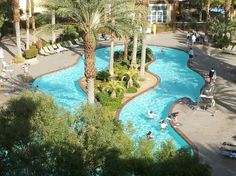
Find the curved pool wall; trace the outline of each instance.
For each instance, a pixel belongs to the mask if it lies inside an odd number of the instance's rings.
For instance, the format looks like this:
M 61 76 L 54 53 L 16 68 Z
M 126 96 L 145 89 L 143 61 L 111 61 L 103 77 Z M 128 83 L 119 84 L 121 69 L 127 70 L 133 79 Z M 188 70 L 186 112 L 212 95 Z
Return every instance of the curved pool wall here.
M 123 124 L 132 123 L 134 128 L 136 128 L 136 132 L 133 137 L 135 141 L 144 137 L 148 131 L 152 131 L 154 135 L 154 140 L 159 147 L 161 141 L 165 141 L 167 139 L 172 139 L 178 149 L 179 148 L 188 145 L 184 139 L 180 136 L 169 125 L 166 130 L 161 130 L 159 126 L 159 121 L 167 116 L 169 108 L 172 106 L 175 101 L 186 96 L 194 101 L 198 100 L 200 90 L 204 84 L 204 80 L 200 75 L 188 68 L 187 64 L 188 60 L 188 55 L 182 51 L 174 49 L 165 48 L 165 53 L 161 55 L 160 47 L 153 46 L 149 46 L 152 50 L 157 60 L 148 67 L 148 70 L 161 78 L 160 86 L 153 89 L 137 97 L 128 103 L 120 112 L 120 119 Z M 82 56 L 77 64 L 67 69 L 56 72 L 37 78 L 33 83 L 34 87 L 38 86 L 38 89 L 47 94 L 52 96 L 58 105 L 63 107 L 73 113 L 75 113 L 79 106 L 87 102 L 87 96 L 81 88 L 79 87 L 78 80 L 84 76 L 84 60 Z M 101 48 L 96 50 L 96 70 L 102 70 L 107 68 L 109 64 L 110 48 Z M 148 110 L 152 110 L 157 114 L 156 118 L 152 120 L 147 118 L 146 114 Z M 117 46 L 114 50 L 120 50 L 124 48 L 121 46 Z
M 161 47 L 149 46 L 152 50 L 157 60 L 151 64 L 148 68 L 149 71 L 156 75 L 160 77 L 161 81 L 159 86 L 137 97 L 125 105 L 125 107 L 121 110 L 120 115 L 120 119 L 124 124 L 131 123 L 136 130 L 134 136 L 134 140 L 137 140 L 141 138 L 145 138 L 148 131 L 150 131 L 153 133 L 156 146 L 160 145 L 161 141 L 165 141 L 168 139 L 173 140 L 177 148 L 189 146 L 185 140 L 175 132 L 175 131 L 169 124 L 165 130 L 161 129 L 160 128 L 159 122 L 167 117 L 169 110 L 176 101 L 184 97 L 187 97 L 196 102 L 199 97 L 200 91 L 204 83 L 203 78 L 197 73 L 191 70 L 187 65 L 188 61 L 188 55 L 183 51 L 175 49 L 165 48 L 164 50 L 164 54 L 160 53 Z M 158 116 L 154 119 L 148 119 L 147 112 L 150 110 L 154 111 Z

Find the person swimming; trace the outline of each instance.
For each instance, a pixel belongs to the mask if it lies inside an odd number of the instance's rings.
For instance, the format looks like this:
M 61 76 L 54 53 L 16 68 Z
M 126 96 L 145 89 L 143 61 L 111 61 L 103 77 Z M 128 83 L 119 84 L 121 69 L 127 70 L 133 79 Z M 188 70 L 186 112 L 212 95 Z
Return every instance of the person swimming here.
M 147 136 L 147 138 L 148 140 L 153 139 L 154 136 L 153 136 L 151 131 L 149 131 L 146 136 Z
M 161 120 L 160 125 L 161 129 L 165 129 L 167 126 L 167 122 L 166 124 L 165 120 Z
M 152 119 L 156 116 L 158 115 L 156 114 L 152 111 L 149 110 L 147 114 L 148 114 L 148 118 Z

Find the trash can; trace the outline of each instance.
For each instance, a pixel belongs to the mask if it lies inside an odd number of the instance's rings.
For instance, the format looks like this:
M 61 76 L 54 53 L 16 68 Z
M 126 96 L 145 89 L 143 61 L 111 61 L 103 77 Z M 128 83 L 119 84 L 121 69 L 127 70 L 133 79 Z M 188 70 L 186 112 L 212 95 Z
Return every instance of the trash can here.
M 154 23 L 152 25 L 152 31 L 154 35 L 156 34 L 157 30 L 157 25 L 158 24 Z

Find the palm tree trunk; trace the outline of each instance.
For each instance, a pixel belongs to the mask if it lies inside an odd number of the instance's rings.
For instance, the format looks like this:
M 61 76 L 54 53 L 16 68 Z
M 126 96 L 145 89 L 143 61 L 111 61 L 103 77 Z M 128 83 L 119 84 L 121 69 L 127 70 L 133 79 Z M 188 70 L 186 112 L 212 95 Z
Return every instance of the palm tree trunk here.
M 21 45 L 20 27 L 20 17 L 19 4 L 19 0 L 13 0 L 12 2 L 13 12 L 13 16 L 15 29 L 16 35 L 17 50 L 18 52 L 17 51 L 18 56 L 22 57 L 20 56 L 22 56 Z
M 172 29 L 174 33 L 176 30 L 176 1 L 174 0 L 173 3 L 172 8 L 173 6 L 172 15 Z
M 28 51 L 29 48 L 29 44 L 30 42 L 29 39 L 30 41 L 29 36 L 30 20 L 29 13 L 30 0 L 26 0 L 26 48 Z
M 132 55 L 131 66 L 133 66 L 137 64 L 137 49 L 138 45 L 137 47 L 138 43 L 138 35 L 136 32 L 134 35 L 133 48 Z
M 110 54 L 110 57 L 109 70 L 110 75 L 113 76 L 114 74 L 114 34 L 112 34 L 111 37 Z
M 52 26 L 54 26 L 56 22 L 55 15 L 55 10 L 52 10 L 51 22 Z M 55 32 L 56 31 L 52 30 L 52 44 L 55 43 L 56 37 Z
M 145 37 L 146 37 L 145 33 L 145 29 L 143 29 L 143 35 L 142 48 L 141 59 L 140 74 L 141 77 L 144 77 L 145 69 L 146 54 L 146 44 Z
M 128 60 L 128 40 L 129 39 L 125 38 L 124 43 L 124 60 Z
M 231 8 L 232 0 L 225 0 L 224 9 L 225 7 L 225 18 L 228 19 L 229 19 L 231 15 L 230 16 Z
M 206 21 L 208 21 L 210 14 L 209 16 L 210 7 L 210 3 L 211 5 L 210 0 L 207 0 L 206 7 Z
M 31 19 L 33 34 L 33 41 L 35 44 L 37 39 L 35 34 L 36 30 L 35 22 L 35 18 L 34 14 L 35 16 L 34 11 L 34 0 L 31 0 Z
M 95 38 L 92 32 L 88 32 L 90 33 L 86 33 L 83 37 L 84 44 L 85 56 L 85 75 L 87 83 L 88 95 L 88 102 L 89 104 L 93 104 L 94 102 L 94 79 L 96 74 L 95 73 L 95 49 L 96 45 L 95 42 Z

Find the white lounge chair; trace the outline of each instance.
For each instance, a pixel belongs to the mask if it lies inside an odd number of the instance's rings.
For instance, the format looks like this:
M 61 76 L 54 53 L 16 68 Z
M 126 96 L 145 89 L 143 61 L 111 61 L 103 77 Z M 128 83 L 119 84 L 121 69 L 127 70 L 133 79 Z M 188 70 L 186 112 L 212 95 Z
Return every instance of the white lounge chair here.
M 50 53 L 46 53 L 43 48 L 40 48 L 39 52 L 41 55 L 48 56 L 50 55 Z
M 62 47 L 60 43 L 57 43 L 56 45 L 58 48 L 59 49 L 62 51 L 67 51 L 68 49 L 64 47 Z
M 76 45 L 74 44 L 69 40 L 68 43 L 69 43 L 69 47 L 73 48 L 78 47 L 80 46 L 77 44 Z
M 70 48 L 70 46 L 68 42 L 66 41 L 64 41 L 63 44 L 66 48 Z
M 51 52 L 47 47 L 43 47 L 43 50 L 47 53 L 51 54 L 55 54 L 57 52 Z
M 78 40 L 80 39 L 74 39 L 74 40 L 77 45 L 81 45 L 82 43 Z
M 60 52 L 55 50 L 54 50 L 52 46 L 50 45 L 47 47 L 49 51 L 53 54 Z

